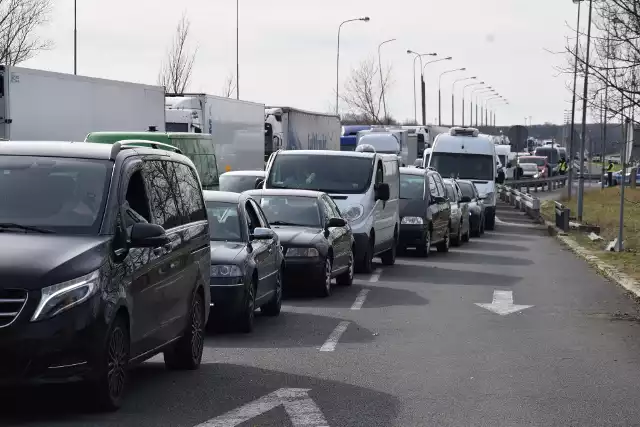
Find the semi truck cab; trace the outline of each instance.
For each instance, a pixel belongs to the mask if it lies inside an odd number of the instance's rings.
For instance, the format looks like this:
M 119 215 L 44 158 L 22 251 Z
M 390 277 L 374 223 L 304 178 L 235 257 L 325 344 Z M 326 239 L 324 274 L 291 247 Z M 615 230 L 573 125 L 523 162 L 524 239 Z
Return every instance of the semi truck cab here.
M 203 107 L 199 98 L 195 97 L 180 96 L 172 97 L 167 96 L 165 100 L 166 130 L 170 132 L 211 133 L 204 129 L 203 119 L 204 121 Z

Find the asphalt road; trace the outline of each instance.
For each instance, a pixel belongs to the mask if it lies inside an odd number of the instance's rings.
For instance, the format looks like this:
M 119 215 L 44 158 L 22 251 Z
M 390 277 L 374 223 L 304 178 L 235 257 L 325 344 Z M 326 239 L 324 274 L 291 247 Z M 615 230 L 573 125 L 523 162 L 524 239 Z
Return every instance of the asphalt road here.
M 93 426 L 100 427 L 217 426 L 334 426 L 458 426 L 636 426 L 640 424 L 640 331 L 636 304 L 615 285 L 605 281 L 587 266 L 509 207 L 499 208 L 497 229 L 448 254 L 435 253 L 428 260 L 404 255 L 394 267 L 382 267 L 372 276 L 360 276 L 351 288 L 337 288 L 328 300 L 298 295 L 287 300 L 280 318 L 258 317 L 254 334 L 216 333 L 207 338 L 205 363 L 198 372 L 167 372 L 157 358 L 137 368 L 124 406 L 118 413 L 98 414 L 86 410 L 91 397 L 72 387 L 52 387 L 6 394 L 0 400 L 0 424 L 22 426 Z M 491 304 L 495 298 L 495 304 L 486 306 L 499 313 L 522 309 L 503 316 L 475 304 Z M 508 303 L 511 296 L 514 303 L 533 307 L 516 307 Z

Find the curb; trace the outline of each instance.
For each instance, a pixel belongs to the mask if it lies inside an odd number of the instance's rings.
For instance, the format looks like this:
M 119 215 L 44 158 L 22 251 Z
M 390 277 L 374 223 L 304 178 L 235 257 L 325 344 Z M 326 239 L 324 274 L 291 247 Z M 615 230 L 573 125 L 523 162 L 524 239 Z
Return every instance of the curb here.
M 614 282 L 632 294 L 636 297 L 640 297 L 640 283 L 634 279 L 607 263 L 600 259 L 590 251 L 579 244 L 574 240 L 566 235 L 556 234 L 551 234 L 553 235 L 577 255 L 585 260 L 603 274 L 605 277 Z M 550 234 L 552 226 L 549 226 Z

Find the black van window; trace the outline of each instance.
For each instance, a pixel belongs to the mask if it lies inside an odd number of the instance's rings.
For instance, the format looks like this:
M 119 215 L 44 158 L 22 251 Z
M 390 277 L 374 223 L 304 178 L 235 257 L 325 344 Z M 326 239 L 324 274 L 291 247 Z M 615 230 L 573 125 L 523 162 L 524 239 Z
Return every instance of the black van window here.
M 179 195 L 182 201 L 182 210 L 183 224 L 187 224 L 193 222 L 206 220 L 206 211 L 201 188 L 195 174 L 195 171 L 185 164 L 173 162 L 176 172 L 177 180 L 179 187 Z
M 148 182 L 149 194 L 152 215 L 155 223 L 167 229 L 179 226 L 182 222 L 180 191 L 173 162 L 167 161 L 154 160 L 145 162 L 143 169 L 145 178 Z

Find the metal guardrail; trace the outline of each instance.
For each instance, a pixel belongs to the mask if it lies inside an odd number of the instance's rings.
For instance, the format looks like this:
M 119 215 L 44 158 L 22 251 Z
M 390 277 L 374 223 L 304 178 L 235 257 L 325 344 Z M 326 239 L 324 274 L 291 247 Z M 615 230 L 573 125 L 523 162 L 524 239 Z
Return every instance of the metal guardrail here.
M 556 176 L 556 177 L 536 179 L 506 180 L 503 185 L 509 187 L 516 189 L 519 191 L 528 193 L 532 192 L 545 191 L 551 191 L 566 186 L 568 179 L 567 175 Z
M 540 200 L 534 196 L 503 184 L 497 186 L 498 196 L 501 200 L 513 206 L 523 212 L 525 212 L 530 217 L 536 220 L 540 219 Z

